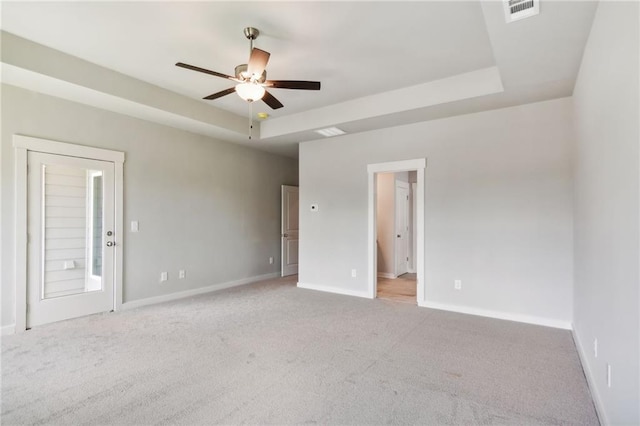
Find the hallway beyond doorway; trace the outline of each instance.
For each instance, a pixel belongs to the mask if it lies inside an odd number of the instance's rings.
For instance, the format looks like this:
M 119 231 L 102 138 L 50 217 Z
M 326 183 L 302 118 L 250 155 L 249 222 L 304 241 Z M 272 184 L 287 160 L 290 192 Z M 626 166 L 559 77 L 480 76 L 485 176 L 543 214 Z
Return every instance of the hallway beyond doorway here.
M 378 298 L 416 304 L 417 303 L 416 292 L 416 287 L 417 273 L 406 273 L 395 279 L 383 278 L 379 277 L 377 284 L 377 296 Z

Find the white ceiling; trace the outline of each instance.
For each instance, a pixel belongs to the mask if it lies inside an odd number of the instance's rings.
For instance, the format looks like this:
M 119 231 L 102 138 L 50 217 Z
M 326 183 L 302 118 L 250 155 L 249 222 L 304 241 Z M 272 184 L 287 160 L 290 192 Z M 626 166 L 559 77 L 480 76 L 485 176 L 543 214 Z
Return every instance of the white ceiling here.
M 253 113 L 268 112 L 272 117 L 262 124 L 263 141 L 252 141 L 261 148 L 296 156 L 295 143 L 319 137 L 311 131 L 319 125 L 339 125 L 353 131 L 363 131 L 438 116 L 438 107 L 449 115 L 541 100 L 571 95 L 596 6 L 595 2 L 542 1 L 540 15 L 506 25 L 501 2 L 458 1 L 442 2 L 268 2 L 2 2 L 2 30 L 12 34 L 210 105 L 212 113 L 219 109 L 246 117 L 249 106 L 234 94 L 212 101 L 202 101 L 202 97 L 231 86 L 226 80 L 175 67 L 174 63 L 180 61 L 232 75 L 235 66 L 248 60 L 249 44 L 242 33 L 243 27 L 254 26 L 262 32 L 254 45 L 272 54 L 267 69 L 269 79 L 315 80 L 323 82 L 320 92 L 274 89 L 270 91 L 286 106 L 274 112 L 261 102 L 254 104 Z M 438 98 L 440 103 L 429 102 L 430 89 L 447 90 L 446 78 L 467 74 L 474 82 L 476 73 L 486 72 L 491 67 L 501 85 L 474 89 L 469 82 L 468 92 Z M 365 105 L 385 103 L 367 115 Z M 418 101 L 397 93 L 420 93 Z M 354 108 L 365 112 L 348 117 Z M 458 93 L 465 86 L 455 83 Z

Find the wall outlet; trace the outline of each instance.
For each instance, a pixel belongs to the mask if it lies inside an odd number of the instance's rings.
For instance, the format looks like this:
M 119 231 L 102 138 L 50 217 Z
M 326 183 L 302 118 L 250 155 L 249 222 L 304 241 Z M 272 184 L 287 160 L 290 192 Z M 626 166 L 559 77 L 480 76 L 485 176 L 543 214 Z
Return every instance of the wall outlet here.
M 594 357 L 597 358 L 598 356 L 598 340 L 596 337 L 594 340 L 594 347 L 593 345 L 594 351 Z
M 179 270 L 179 279 L 184 279 L 186 276 L 186 271 L 184 270 Z
M 455 280 L 454 283 L 454 289 L 457 290 L 461 290 L 462 286 L 461 280 Z
M 273 257 L 269 257 L 269 264 L 273 264 L 274 263 L 274 259 Z
M 163 282 L 168 280 L 168 273 L 166 272 L 161 272 L 160 277 L 160 282 Z
M 609 364 L 607 364 L 607 385 L 610 389 L 612 385 L 611 378 L 611 365 Z
M 352 269 L 351 272 L 351 277 L 353 278 L 357 277 L 357 271 L 356 269 Z
M 131 232 L 139 232 L 139 222 L 137 221 L 131 221 Z

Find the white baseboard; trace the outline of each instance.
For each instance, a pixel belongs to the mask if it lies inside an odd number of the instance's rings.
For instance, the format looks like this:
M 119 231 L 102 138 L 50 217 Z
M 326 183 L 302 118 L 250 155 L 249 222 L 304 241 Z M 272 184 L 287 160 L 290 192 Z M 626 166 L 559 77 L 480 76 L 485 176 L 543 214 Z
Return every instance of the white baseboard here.
M 378 272 L 377 275 L 379 278 L 396 279 L 397 277 L 395 274 L 386 272 Z
M 171 301 L 184 298 L 207 293 L 212 292 L 265 280 L 279 277 L 281 273 L 277 272 L 242 279 L 213 285 L 205 287 L 177 292 L 128 302 L 122 304 L 122 309 L 134 309 L 139 307 Z
M 15 324 L 10 324 L 12 325 L 2 326 L 1 329 L 1 335 L 3 336 L 15 334 Z
M 366 298 L 372 299 L 367 291 L 356 291 L 322 285 L 315 284 L 311 284 L 298 282 L 297 287 L 299 288 L 320 291 L 338 294 Z
M 480 316 L 492 318 L 519 322 L 544 326 L 568 330 L 572 330 L 572 325 L 570 322 L 545 318 L 505 312 L 489 310 L 471 307 L 424 301 L 419 301 L 417 306 L 441 310 Z
M 574 327 L 573 326 L 572 331 L 573 337 L 582 366 L 593 400 L 596 411 L 601 425 L 611 425 L 605 414 L 604 407 L 597 388 L 595 385 L 595 381 L 591 370 L 587 361 L 586 353 L 582 344 Z

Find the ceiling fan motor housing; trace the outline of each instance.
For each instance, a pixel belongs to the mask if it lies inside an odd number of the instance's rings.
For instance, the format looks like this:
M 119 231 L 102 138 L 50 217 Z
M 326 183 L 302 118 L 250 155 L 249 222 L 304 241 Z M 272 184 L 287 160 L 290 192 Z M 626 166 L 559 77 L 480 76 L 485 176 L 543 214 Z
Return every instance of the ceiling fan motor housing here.
M 235 67 L 235 77 L 242 81 L 250 81 L 251 77 L 247 71 L 248 69 L 248 64 L 242 64 Z M 254 80 L 254 82 L 259 83 L 264 83 L 266 80 L 266 76 L 267 74 L 265 69 L 259 78 Z

